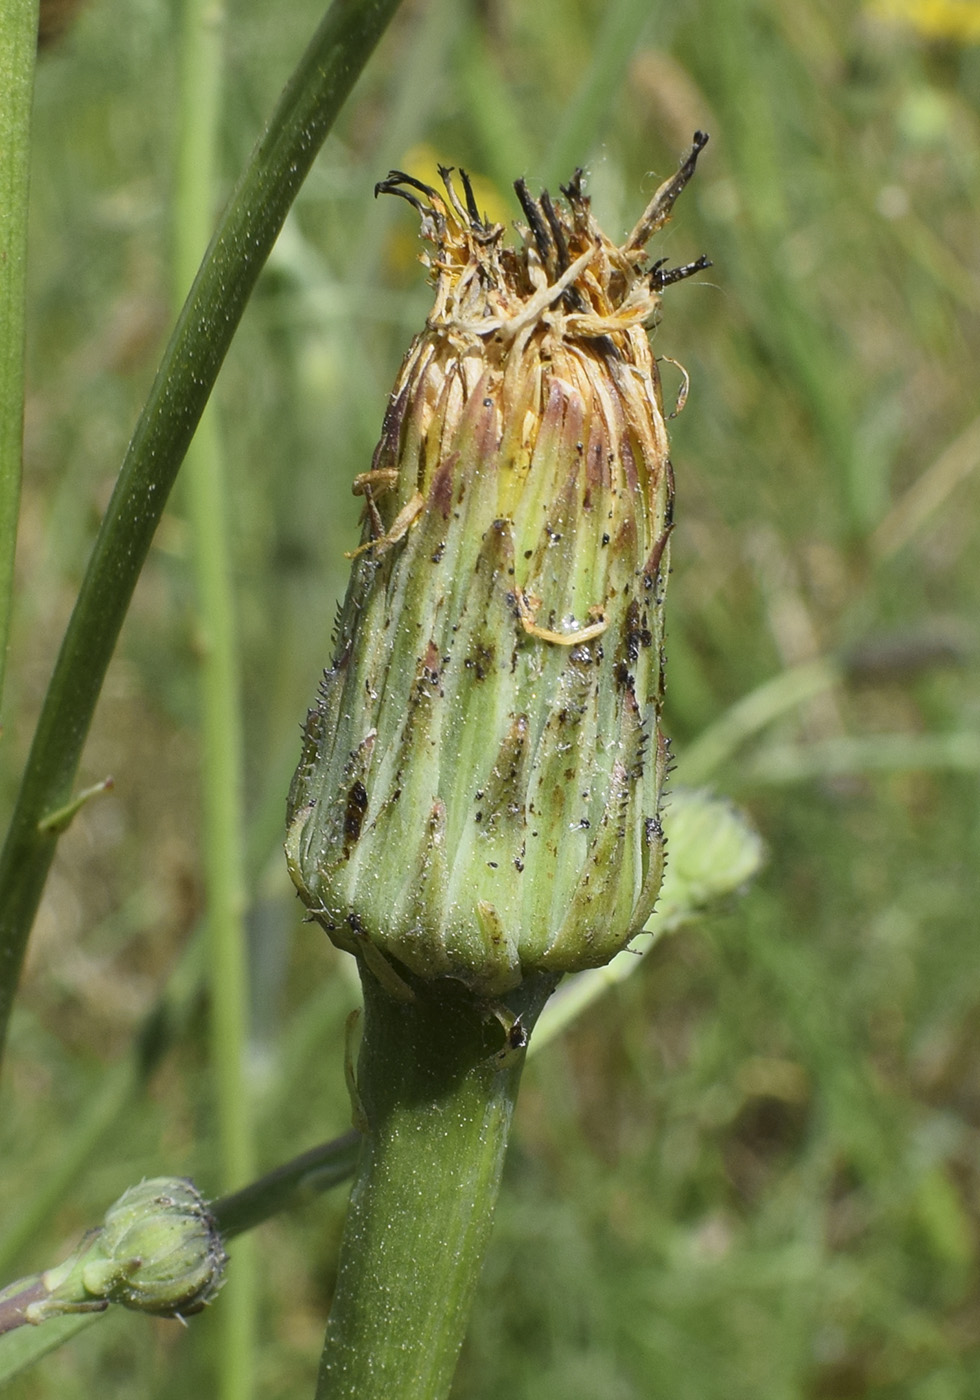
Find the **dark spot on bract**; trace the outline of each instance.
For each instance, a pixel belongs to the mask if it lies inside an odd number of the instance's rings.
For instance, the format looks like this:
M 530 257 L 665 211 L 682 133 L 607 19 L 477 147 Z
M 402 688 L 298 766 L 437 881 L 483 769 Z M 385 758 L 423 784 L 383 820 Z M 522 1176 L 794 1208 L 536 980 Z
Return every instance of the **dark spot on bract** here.
M 347 844 L 353 844 L 359 839 L 363 821 L 368 805 L 368 796 L 365 786 L 360 780 L 356 780 L 349 791 L 345 810 L 344 823 L 344 832 Z

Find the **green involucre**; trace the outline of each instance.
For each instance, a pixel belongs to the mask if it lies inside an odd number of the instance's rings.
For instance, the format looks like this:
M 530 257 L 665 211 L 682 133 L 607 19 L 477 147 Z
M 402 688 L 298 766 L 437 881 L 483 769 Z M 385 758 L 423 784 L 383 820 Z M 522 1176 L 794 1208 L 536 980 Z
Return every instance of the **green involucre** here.
M 567 209 L 519 192 L 531 225 L 522 250 L 509 249 L 446 179 L 448 200 L 395 172 L 383 188 L 402 194 L 426 193 L 422 229 L 436 246 L 436 305 L 399 373 L 372 468 L 354 484 L 367 500 L 366 529 L 339 622 L 335 655 L 308 721 L 302 758 L 290 793 L 287 850 L 292 877 L 309 909 L 338 945 L 359 954 L 396 991 L 398 965 L 423 978 L 452 976 L 483 996 L 497 996 L 533 972 L 565 973 L 607 963 L 648 920 L 660 886 L 663 861 L 659 810 L 668 756 L 660 727 L 664 595 L 672 505 L 672 478 L 658 376 L 644 326 L 659 315 L 661 282 L 642 267 L 644 243 L 687 176 L 668 182 L 628 243 L 618 249 L 597 229 L 577 179 L 566 191 Z

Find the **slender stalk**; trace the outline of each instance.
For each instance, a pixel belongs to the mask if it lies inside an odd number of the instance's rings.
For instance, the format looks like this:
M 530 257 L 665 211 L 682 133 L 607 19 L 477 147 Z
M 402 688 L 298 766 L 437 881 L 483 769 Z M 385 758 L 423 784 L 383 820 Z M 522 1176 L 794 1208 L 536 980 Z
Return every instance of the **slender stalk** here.
M 213 405 L 206 412 L 188 457 L 192 530 L 195 540 L 201 629 L 204 637 L 200 677 L 203 852 L 209 933 L 210 1051 L 214 1074 L 221 1183 L 228 1189 L 240 1186 L 254 1174 L 255 1154 L 252 1107 L 247 1071 L 249 994 L 242 866 L 241 821 L 242 788 L 239 695 L 228 568 L 228 543 L 222 522 L 224 511 L 221 452 Z M 222 1338 L 219 1393 L 224 1400 L 246 1400 L 253 1390 L 252 1365 L 256 1287 L 255 1256 L 250 1241 L 239 1249 L 221 1303 Z
M 24 303 L 29 173 L 29 140 L 37 36 L 38 0 L 5 0 L 0 9 L 0 697 L 2 701 L 8 644 L 21 473 L 24 382 Z
M 337 1289 L 329 1320 L 317 1391 L 318 1400 L 432 1400 L 448 1394 L 489 1235 L 524 1055 L 523 1048 L 501 1053 L 502 1029 L 490 1010 L 449 979 L 429 985 L 414 983 L 415 1001 L 395 1001 L 364 971 L 365 1021 L 357 1081 L 366 1134 L 342 1243 Z M 539 975 L 523 993 L 524 1005 L 510 1004 L 529 1031 L 555 982 Z
M 0 1336 L 28 1324 L 27 1310 L 31 1304 L 42 1301 L 47 1295 L 47 1290 L 40 1276 L 31 1276 L 0 1292 Z
M 195 566 L 198 620 L 203 856 L 210 953 L 210 1043 L 214 1069 L 221 1182 L 227 1190 L 241 1185 L 254 1175 L 254 1136 L 246 1066 L 249 996 L 244 912 L 242 726 L 223 451 L 215 404 L 210 403 L 186 454 L 185 477 Z M 213 207 L 219 176 L 217 155 L 223 66 L 224 8 L 220 0 L 184 0 L 181 54 L 180 125 L 174 235 L 174 276 L 181 300 L 191 282 L 213 226 Z M 225 1400 L 247 1400 L 254 1390 L 254 1346 L 257 1285 L 255 1252 L 249 1240 L 238 1249 L 219 1312 L 220 1342 L 216 1365 L 218 1394 Z
M 211 1209 L 224 1240 L 231 1240 L 268 1219 L 308 1200 L 353 1176 L 360 1155 L 361 1135 L 352 1130 L 341 1137 L 318 1145 L 278 1167 L 241 1190 L 213 1202 Z M 240 1247 L 235 1245 L 236 1259 Z
M 59 833 L 42 827 L 43 817 L 67 804 L 101 686 L 137 580 L 171 488 L 249 296 L 302 181 L 354 83 L 398 5 L 400 0 L 334 0 L 292 77 L 226 209 L 179 318 L 131 442 L 101 528 L 47 692 L 0 865 L 0 1052 L 3 1046 L 27 941 Z

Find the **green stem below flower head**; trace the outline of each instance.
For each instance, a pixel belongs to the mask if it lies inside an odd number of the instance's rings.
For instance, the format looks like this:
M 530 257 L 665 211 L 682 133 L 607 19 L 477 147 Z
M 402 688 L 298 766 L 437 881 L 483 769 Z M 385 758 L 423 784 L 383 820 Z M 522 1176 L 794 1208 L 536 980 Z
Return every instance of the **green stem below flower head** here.
M 525 1040 L 557 979 L 544 975 L 533 976 L 500 1007 L 480 1000 L 451 979 L 411 983 L 416 995 L 412 1001 L 397 1001 L 362 967 L 365 1004 L 364 1036 L 358 1063 L 357 1089 L 367 1129 L 342 1244 L 338 1284 L 328 1326 L 317 1391 L 318 1400 L 431 1400 L 448 1395 L 488 1240 L 524 1055 Z

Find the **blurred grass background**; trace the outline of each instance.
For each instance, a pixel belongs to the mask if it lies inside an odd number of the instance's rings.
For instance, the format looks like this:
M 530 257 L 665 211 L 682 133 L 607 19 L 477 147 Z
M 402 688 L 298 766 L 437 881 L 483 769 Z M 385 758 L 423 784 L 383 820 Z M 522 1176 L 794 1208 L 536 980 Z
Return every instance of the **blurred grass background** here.
M 691 373 L 690 402 L 672 427 L 679 502 L 669 602 L 668 722 L 683 783 L 686 751 L 760 685 L 824 657 L 840 679 L 766 725 L 709 776 L 748 810 L 767 840 L 771 864 L 742 902 L 665 941 L 644 967 L 528 1069 L 489 1263 L 454 1394 L 461 1400 L 858 1400 L 957 1400 L 980 1392 L 980 949 L 978 673 L 980 386 L 980 5 L 960 0 L 860 4 L 853 0 L 407 0 L 301 194 L 222 373 L 216 397 L 229 473 L 245 720 L 253 1086 L 262 1169 L 348 1126 L 341 1027 L 356 992 L 324 937 L 300 922 L 279 854 L 285 791 L 329 641 L 358 514 L 348 483 L 368 465 L 394 371 L 428 304 L 411 211 L 371 193 L 390 165 L 464 164 L 494 216 L 517 217 L 510 179 L 555 185 L 583 163 L 602 226 L 623 235 L 700 126 L 712 140 L 655 253 L 680 263 L 707 252 L 713 272 L 669 290 L 654 347 Z M 139 589 L 87 751 L 81 781 L 116 780 L 63 838 L 34 941 L 13 1034 L 0 1123 L 0 1282 L 51 1263 L 128 1183 L 166 1170 L 218 1189 L 204 1007 L 192 974 L 203 910 L 198 836 L 197 641 L 185 506 L 179 487 Z M 11 801 L 47 676 L 112 481 L 169 328 L 177 11 L 161 0 L 83 0 L 44 47 L 36 92 L 25 489 L 0 795 Z M 259 1392 L 269 1398 L 311 1395 L 344 1205 L 342 1191 L 258 1231 L 262 1283 Z M 16 1399 L 213 1394 L 214 1313 L 183 1329 L 124 1316 L 104 1321 L 8 1388 Z M 309 0 L 281 8 L 233 0 L 227 11 L 222 200 L 320 14 Z M 180 959 L 183 977 L 135 1063 L 129 1048 Z M 42 1199 L 85 1132 L 63 1193 Z M 668 398 L 681 380 L 664 365 Z

